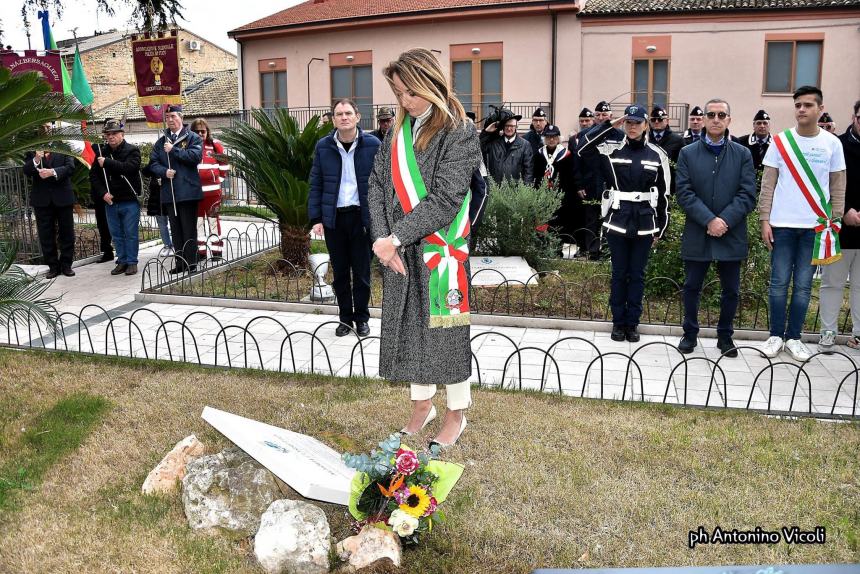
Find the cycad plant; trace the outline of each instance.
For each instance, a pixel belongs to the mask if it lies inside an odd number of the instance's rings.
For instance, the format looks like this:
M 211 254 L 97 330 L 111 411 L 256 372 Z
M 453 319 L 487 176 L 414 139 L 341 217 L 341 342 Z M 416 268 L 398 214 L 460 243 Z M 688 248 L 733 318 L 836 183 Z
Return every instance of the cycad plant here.
M 80 128 L 63 128 L 45 131 L 38 129 L 45 123 L 62 121 L 79 123 L 87 118 L 87 114 L 73 97 L 51 92 L 50 85 L 39 77 L 37 73 L 12 74 L 9 69 L 0 67 L 0 163 L 22 160 L 25 152 L 37 149 L 51 149 L 75 155 L 65 140 L 78 140 L 82 138 Z
M 0 233 L 0 327 L 6 327 L 10 322 L 18 321 L 27 326 L 31 321 L 42 321 L 52 329 L 56 327 L 57 312 L 55 306 L 58 302 L 59 298 L 41 298 L 47 288 L 51 285 L 50 281 L 34 278 L 15 265 L 16 243 L 2 239 Z M 0 219 L 10 214 L 11 208 L 6 198 L 0 197 Z
M 267 207 L 275 214 L 277 221 L 261 216 L 258 211 L 248 207 L 231 207 L 228 211 L 262 217 L 279 225 L 281 236 L 281 253 L 283 258 L 296 266 L 306 268 L 310 245 L 309 234 L 308 199 L 310 187 L 309 180 L 316 143 L 331 130 L 330 124 L 320 124 L 318 116 L 314 116 L 302 129 L 286 109 L 279 108 L 274 110 L 252 109 L 250 121 L 241 121 L 236 125 L 222 131 L 220 139 L 231 152 L 229 160 L 261 203 Z

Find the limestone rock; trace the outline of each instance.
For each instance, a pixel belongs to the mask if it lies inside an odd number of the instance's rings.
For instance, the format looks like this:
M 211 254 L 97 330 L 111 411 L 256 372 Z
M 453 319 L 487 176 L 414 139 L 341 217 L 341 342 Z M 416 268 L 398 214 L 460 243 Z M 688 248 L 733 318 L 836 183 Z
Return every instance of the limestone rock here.
M 357 570 L 368 566 L 382 559 L 389 558 L 395 567 L 399 567 L 401 563 L 401 548 L 399 537 L 393 532 L 368 525 L 361 530 L 358 535 L 346 538 L 337 545 L 337 551 L 343 560 L 347 561 L 351 567 Z
M 258 529 L 261 515 L 275 499 L 280 496 L 272 474 L 240 449 L 233 447 L 214 455 L 200 457 L 188 464 L 186 475 L 182 481 L 182 500 L 187 520 L 192 529 L 212 534 L 222 531 L 232 538 L 237 539 L 253 535 Z
M 259 528 L 254 541 L 254 553 L 258 561 L 268 574 L 324 574 L 329 571 L 330 529 L 324 512 L 317 506 L 303 501 L 282 499 L 274 501 L 262 516 Z
M 193 459 L 202 455 L 204 451 L 204 446 L 193 433 L 177 443 L 174 447 L 148 475 L 142 487 L 142 492 L 146 494 L 167 493 L 174 491 L 177 487 L 177 483 L 185 476 L 187 464 Z

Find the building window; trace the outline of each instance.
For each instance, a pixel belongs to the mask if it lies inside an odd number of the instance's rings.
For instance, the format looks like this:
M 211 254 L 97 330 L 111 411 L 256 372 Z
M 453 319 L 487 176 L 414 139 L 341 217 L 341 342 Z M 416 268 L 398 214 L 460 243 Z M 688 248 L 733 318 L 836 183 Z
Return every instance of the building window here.
M 809 41 L 775 40 L 766 42 L 765 82 L 764 89 L 765 93 L 791 93 L 799 87 L 806 85 L 819 86 L 820 82 L 821 61 L 823 49 L 823 42 L 819 40 Z
M 361 127 L 372 126 L 374 121 L 373 114 L 373 92 L 372 65 L 356 65 L 348 66 L 331 67 L 332 103 L 340 99 L 349 98 L 356 102 L 362 117 Z
M 658 105 L 668 111 L 669 95 L 669 59 L 662 59 L 650 58 L 646 59 L 633 59 L 633 78 L 632 103 L 643 105 L 649 110 Z
M 474 111 L 479 118 L 484 117 L 490 113 L 490 106 L 500 106 L 502 102 L 502 43 L 490 43 L 488 44 L 467 44 L 451 46 L 451 66 L 454 91 L 466 111 Z
M 260 60 L 258 64 L 258 69 L 260 76 L 260 107 L 267 108 L 287 107 L 287 67 L 285 58 Z

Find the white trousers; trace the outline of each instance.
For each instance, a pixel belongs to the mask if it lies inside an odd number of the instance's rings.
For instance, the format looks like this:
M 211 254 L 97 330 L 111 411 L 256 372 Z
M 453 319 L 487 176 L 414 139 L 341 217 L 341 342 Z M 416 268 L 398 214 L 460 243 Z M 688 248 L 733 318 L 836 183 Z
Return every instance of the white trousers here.
M 447 400 L 447 406 L 448 410 L 462 410 L 468 408 L 471 404 L 470 382 L 466 381 L 460 383 L 445 385 Z M 437 390 L 437 386 L 432 384 L 427 385 L 423 384 L 410 384 L 410 396 L 411 400 L 428 400 L 433 398 Z
M 850 274 L 850 307 L 853 326 L 852 331 L 854 335 L 860 335 L 860 249 L 844 249 L 842 253 L 842 257 L 839 261 L 822 267 L 822 274 L 819 298 L 819 306 L 822 332 L 828 330 L 838 332 L 838 322 L 842 304 L 844 288 Z

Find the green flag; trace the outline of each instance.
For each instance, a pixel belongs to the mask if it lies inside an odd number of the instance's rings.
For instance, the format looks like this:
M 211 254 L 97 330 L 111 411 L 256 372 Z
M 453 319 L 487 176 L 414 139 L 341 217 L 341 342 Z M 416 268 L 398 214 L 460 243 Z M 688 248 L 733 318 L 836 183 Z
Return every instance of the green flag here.
M 82 63 L 79 50 L 76 46 L 73 68 L 73 74 L 71 84 L 71 90 L 74 95 L 84 107 L 91 105 L 94 100 L 94 95 L 88 82 L 86 76 Z

